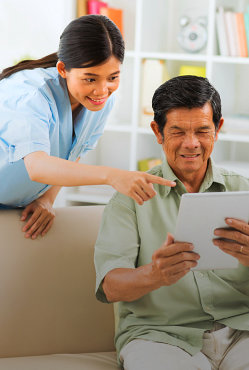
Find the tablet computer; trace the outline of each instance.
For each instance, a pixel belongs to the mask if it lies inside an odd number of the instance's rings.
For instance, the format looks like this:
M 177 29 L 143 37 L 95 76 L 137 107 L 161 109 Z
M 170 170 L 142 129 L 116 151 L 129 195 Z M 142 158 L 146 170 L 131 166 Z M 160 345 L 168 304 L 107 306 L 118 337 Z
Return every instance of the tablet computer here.
M 194 246 L 194 251 L 200 255 L 197 266 L 193 270 L 237 268 L 238 264 L 238 260 L 234 257 L 224 252 L 214 245 L 212 241 L 215 238 L 214 231 L 217 228 L 229 227 L 225 222 L 225 218 L 234 218 L 249 222 L 249 191 L 240 191 L 236 192 L 217 192 L 195 193 L 187 193 L 182 195 L 174 236 L 176 241 L 191 242 Z

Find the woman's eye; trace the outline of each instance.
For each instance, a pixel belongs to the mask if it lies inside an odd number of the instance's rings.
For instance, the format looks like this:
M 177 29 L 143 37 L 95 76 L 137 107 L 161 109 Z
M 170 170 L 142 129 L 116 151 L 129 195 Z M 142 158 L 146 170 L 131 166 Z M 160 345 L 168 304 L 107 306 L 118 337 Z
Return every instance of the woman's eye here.
M 95 81 L 95 79 L 89 78 L 87 79 L 83 80 L 90 83 Z
M 118 76 L 112 76 L 111 78 L 110 76 L 110 81 L 114 81 L 120 77 Z

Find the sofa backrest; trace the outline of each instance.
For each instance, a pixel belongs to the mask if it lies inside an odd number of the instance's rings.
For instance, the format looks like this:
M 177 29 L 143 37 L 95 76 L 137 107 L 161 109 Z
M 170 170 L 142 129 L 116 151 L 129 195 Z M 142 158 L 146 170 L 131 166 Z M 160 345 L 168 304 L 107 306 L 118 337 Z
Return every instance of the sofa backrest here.
M 113 342 L 114 332 L 113 305 L 104 304 L 97 301 L 95 297 L 95 275 L 93 259 L 94 246 L 104 206 L 82 206 L 76 207 L 57 208 L 53 226 L 46 236 L 36 240 L 26 239 L 21 229 L 24 224 L 20 219 L 20 210 L 0 210 L 0 357 L 28 356 L 55 353 L 77 353 L 114 350 Z

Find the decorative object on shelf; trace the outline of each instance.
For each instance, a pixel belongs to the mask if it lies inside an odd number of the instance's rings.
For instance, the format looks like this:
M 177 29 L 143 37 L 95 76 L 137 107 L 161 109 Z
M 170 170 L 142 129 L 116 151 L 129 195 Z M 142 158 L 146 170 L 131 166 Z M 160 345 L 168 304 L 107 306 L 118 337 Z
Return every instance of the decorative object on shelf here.
M 161 84 L 169 79 L 169 75 L 168 74 L 166 65 L 164 60 L 154 59 L 143 59 L 142 63 L 141 84 L 141 104 L 142 112 L 140 120 L 139 125 L 143 127 L 150 127 L 150 124 L 153 118 L 152 99 L 154 92 Z
M 187 52 L 196 53 L 204 49 L 207 43 L 207 17 L 203 15 L 199 14 L 199 9 L 188 9 L 185 14 L 180 19 L 180 32 L 177 39 L 181 47 Z
M 218 43 L 220 55 L 224 56 L 243 57 L 248 57 L 249 30 L 249 13 L 235 12 L 230 10 L 226 10 L 221 6 L 219 6 L 217 12 L 216 16 L 217 36 Z
M 101 13 L 101 9 L 106 7 L 108 6 L 106 2 L 101 1 L 97 0 L 88 0 L 87 5 L 87 10 L 88 14 L 99 14 Z
M 138 163 L 138 170 L 146 172 L 147 171 L 155 166 L 160 165 L 162 162 L 163 161 L 159 158 L 145 158 L 147 159 L 139 160 Z
M 249 7 L 246 13 L 244 13 L 244 22 L 246 34 L 247 46 L 247 50 L 249 54 Z
M 202 77 L 206 77 L 206 68 L 201 66 L 185 65 L 183 65 L 180 67 L 179 76 L 188 75 L 193 75 Z
M 220 51 L 220 55 L 224 56 L 228 56 L 229 55 L 228 40 L 227 36 L 225 23 L 224 8 L 221 6 L 219 6 L 216 15 L 216 19 L 217 35 L 219 50 Z
M 79 17 L 83 16 L 87 14 L 87 0 L 77 0 L 77 17 Z
M 107 3 L 103 1 L 99 0 L 88 0 L 87 3 L 87 10 L 88 14 L 100 14 L 106 16 L 114 22 L 119 29 L 123 37 L 124 37 L 123 26 L 123 10 L 121 9 L 109 7 Z M 77 0 L 80 1 L 82 0 Z
M 124 37 L 123 24 L 123 11 L 122 9 L 112 8 L 108 6 L 106 7 L 100 7 L 100 14 L 107 16 L 110 19 L 114 22 L 119 29 L 123 37 Z

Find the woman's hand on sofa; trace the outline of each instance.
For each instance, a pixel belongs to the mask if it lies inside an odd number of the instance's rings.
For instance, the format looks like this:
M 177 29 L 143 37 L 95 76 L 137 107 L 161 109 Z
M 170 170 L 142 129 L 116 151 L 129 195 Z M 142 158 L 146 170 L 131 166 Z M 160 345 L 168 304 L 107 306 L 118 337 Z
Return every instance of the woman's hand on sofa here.
M 49 231 L 52 226 L 55 215 L 55 212 L 52 206 L 53 206 L 54 200 L 60 189 L 60 187 L 52 187 L 42 196 L 25 207 L 22 213 L 21 220 L 23 221 L 27 220 L 29 213 L 31 215 L 26 224 L 22 229 L 23 232 L 25 232 L 25 237 L 27 238 L 36 239 L 39 235 L 43 236 Z

